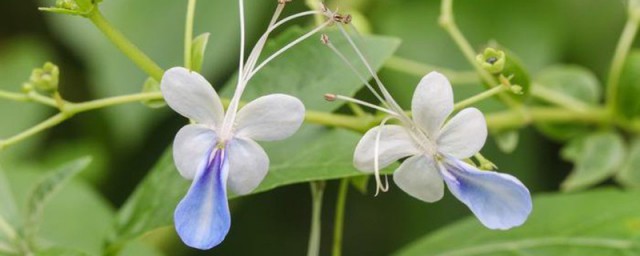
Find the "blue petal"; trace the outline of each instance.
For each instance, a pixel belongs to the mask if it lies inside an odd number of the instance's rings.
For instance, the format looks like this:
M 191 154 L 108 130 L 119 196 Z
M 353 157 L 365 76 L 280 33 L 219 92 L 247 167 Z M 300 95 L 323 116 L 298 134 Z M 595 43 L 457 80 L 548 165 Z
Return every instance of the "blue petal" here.
M 532 204 L 530 194 L 527 188 L 517 179 L 511 175 L 499 173 L 491 171 L 482 171 L 457 159 L 446 158 L 443 164 L 446 170 L 442 170 L 444 179 L 450 191 L 461 201 L 466 204 L 481 222 L 482 224 L 491 229 L 499 229 L 503 230 L 522 225 L 532 210 Z
M 229 231 L 230 225 L 230 216 L 227 199 L 226 190 L 226 182 L 228 174 L 228 167 L 224 150 L 220 150 L 216 148 L 213 153 L 206 154 L 205 158 L 213 155 L 213 159 L 207 159 L 208 163 L 205 168 L 199 171 L 190 188 L 187 194 L 178 205 L 174 213 L 174 221 L 177 232 L 184 243 L 191 247 L 205 250 L 212 248 L 222 242 Z

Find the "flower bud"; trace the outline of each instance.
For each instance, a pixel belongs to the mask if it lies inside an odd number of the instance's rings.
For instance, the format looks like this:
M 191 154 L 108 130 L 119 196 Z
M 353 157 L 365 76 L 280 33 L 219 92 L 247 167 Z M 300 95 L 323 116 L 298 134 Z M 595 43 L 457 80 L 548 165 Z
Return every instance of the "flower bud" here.
M 51 93 L 58 90 L 59 78 L 59 68 L 55 65 L 49 62 L 44 64 L 43 68 L 37 68 L 32 71 L 29 81 L 23 85 L 23 90 L 31 90 L 34 88 L 39 91 L 47 93 Z
M 500 50 L 497 50 L 493 48 L 486 48 L 483 54 L 476 55 L 476 60 L 484 69 L 493 74 L 497 74 L 503 71 L 505 64 L 506 60 L 506 56 L 504 52 Z

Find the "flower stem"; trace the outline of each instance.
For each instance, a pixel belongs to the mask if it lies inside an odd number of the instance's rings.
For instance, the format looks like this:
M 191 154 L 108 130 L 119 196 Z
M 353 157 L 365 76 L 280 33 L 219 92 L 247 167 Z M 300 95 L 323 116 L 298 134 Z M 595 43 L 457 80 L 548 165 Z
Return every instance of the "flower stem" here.
M 40 123 L 35 126 L 20 133 L 14 136 L 4 140 L 0 140 L 0 151 L 8 146 L 9 146 L 32 136 L 42 131 L 52 127 L 64 121 L 71 116 L 65 114 L 61 112 Z
M 436 66 L 426 64 L 397 56 L 393 56 L 385 62 L 384 67 L 393 70 L 409 74 L 415 75 L 421 77 L 432 71 L 437 71 L 443 74 L 449 79 L 451 83 L 456 84 L 466 84 L 477 83 L 479 82 L 478 75 L 473 71 L 456 71 Z
M 312 204 L 312 208 L 311 229 L 309 239 L 309 243 L 307 255 L 310 256 L 316 256 L 320 255 L 321 221 L 322 203 L 324 190 L 326 185 L 324 181 L 315 181 L 310 183 L 311 190 Z
M 620 38 L 617 45 L 611 65 L 606 86 L 606 106 L 608 111 L 614 113 L 618 98 L 618 86 L 623 67 L 627 56 L 637 32 L 640 21 L 640 16 L 631 10 L 630 9 L 629 15 Z
M 336 201 L 336 206 L 334 224 L 334 232 L 333 241 L 332 256 L 341 256 L 342 248 L 343 231 L 344 219 L 344 214 L 349 185 L 349 179 L 345 178 L 340 181 L 337 200 Z
M 452 38 L 463 54 L 469 63 L 473 66 L 477 73 L 484 82 L 488 84 L 490 88 L 495 87 L 499 85 L 496 79 L 487 71 L 482 68 L 480 64 L 476 62 L 475 57 L 476 53 L 457 26 L 454 19 L 452 8 L 453 0 L 442 0 L 441 11 L 441 15 L 439 19 L 439 23 Z M 518 108 L 520 104 L 505 94 L 497 94 L 501 101 L 511 108 Z
M 500 93 L 504 91 L 508 90 L 508 87 L 503 85 L 499 85 L 501 86 L 494 87 L 479 94 L 478 94 L 466 99 L 459 102 L 454 105 L 454 111 L 458 111 L 471 105 L 491 97 Z
M 196 0 L 189 0 L 188 2 L 186 18 L 185 26 L 184 45 L 184 62 L 185 68 L 190 70 L 192 67 L 192 54 L 193 28 L 195 12 Z
M 131 60 L 140 68 L 155 80 L 160 81 L 164 72 L 165 71 L 161 68 L 152 60 L 131 42 L 119 31 L 116 29 L 108 22 L 97 8 L 93 8 L 91 12 L 87 16 L 98 29 Z
M 534 83 L 531 88 L 531 95 L 537 98 L 567 109 L 580 112 L 584 112 L 589 110 L 590 106 L 572 97 L 562 94 L 554 92 L 553 90 L 541 85 Z

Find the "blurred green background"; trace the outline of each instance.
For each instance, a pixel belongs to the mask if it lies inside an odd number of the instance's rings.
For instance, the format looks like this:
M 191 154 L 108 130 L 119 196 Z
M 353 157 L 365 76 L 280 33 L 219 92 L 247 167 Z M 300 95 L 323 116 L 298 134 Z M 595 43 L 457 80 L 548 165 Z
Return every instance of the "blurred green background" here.
M 47 209 L 43 230 L 58 240 L 84 244 L 88 247 L 101 245 L 76 241 L 93 230 L 67 230 L 64 223 L 80 219 L 69 218 L 69 212 L 95 211 L 109 216 L 122 204 L 170 144 L 176 132 L 186 121 L 167 108 L 151 109 L 141 104 L 130 104 L 79 115 L 57 127 L 0 153 L 0 164 L 6 172 L 17 198 L 24 197 L 30 183 L 51 166 L 88 154 L 95 157 L 91 167 L 74 182 L 77 192 L 62 193 Z M 549 65 L 560 63 L 578 64 L 590 69 L 603 81 L 625 18 L 623 1 L 577 0 L 549 0 L 527 1 L 492 0 L 472 1 L 455 1 L 454 10 L 459 27 L 478 51 L 493 40 L 517 53 L 532 74 Z M 17 92 L 32 70 L 50 59 L 61 68 L 61 91 L 66 100 L 79 101 L 138 92 L 147 77 L 85 19 L 40 12 L 36 7 L 52 5 L 52 1 L 4 0 L 0 6 L 0 89 Z M 306 252 L 310 214 L 309 185 L 300 184 L 232 201 L 232 228 L 224 243 L 209 252 L 199 252 L 183 247 L 171 229 L 157 232 L 143 239 L 145 244 L 152 244 L 168 255 L 298 255 Z M 469 215 L 470 211 L 448 193 L 441 202 L 430 204 L 417 201 L 392 185 L 391 190 L 376 197 L 350 190 L 345 220 L 344 255 L 387 255 L 419 237 Z M 437 24 L 440 2 L 435 0 L 336 0 L 329 4 L 361 13 L 371 27 L 371 33 L 401 38 L 402 43 L 396 55 L 429 64 L 460 70 L 471 69 L 450 38 Z M 183 24 L 187 1 L 128 0 L 104 0 L 101 9 L 110 21 L 164 68 L 181 65 Z M 512 173 L 525 183 L 534 195 L 555 191 L 572 167 L 557 156 L 561 145 L 542 136 L 531 127 L 521 131 L 520 145 L 512 154 L 501 153 L 490 139 L 482 154 L 497 164 L 502 172 Z M 211 32 L 203 72 L 215 87 L 221 87 L 235 72 L 239 42 L 236 0 L 199 1 L 196 16 L 195 34 Z M 53 114 L 53 110 L 27 103 L 16 103 L 3 100 L 0 104 L 0 137 L 5 138 L 23 130 Z M 398 100 L 407 107 L 419 77 L 383 68 L 381 76 Z M 273 10 L 274 0 L 247 1 L 249 45 L 253 43 L 264 28 Z M 323 213 L 323 254 L 329 254 L 337 182 L 330 181 L 326 192 Z M 455 85 L 456 98 L 460 99 L 479 91 L 479 85 Z M 287 9 L 287 14 L 305 10 L 304 1 L 294 1 Z M 100 198 L 100 205 L 94 207 L 81 203 L 87 195 Z M 132 254 L 153 253 L 149 246 L 133 245 Z M 90 219 L 85 220 L 87 227 L 105 226 Z M 65 200 L 76 203 L 56 203 Z

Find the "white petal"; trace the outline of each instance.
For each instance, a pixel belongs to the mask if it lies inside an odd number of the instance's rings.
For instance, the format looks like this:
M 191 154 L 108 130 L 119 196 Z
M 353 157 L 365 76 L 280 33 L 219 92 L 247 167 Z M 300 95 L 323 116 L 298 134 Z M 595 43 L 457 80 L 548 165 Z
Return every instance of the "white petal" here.
M 249 139 L 235 138 L 227 144 L 227 148 L 229 165 L 229 171 L 228 186 L 235 194 L 242 195 L 246 194 L 254 190 L 266 176 L 269 165 L 269 158 L 260 145 Z
M 422 155 L 418 155 L 406 159 L 394 173 L 393 178 L 397 186 L 410 195 L 425 202 L 435 202 L 441 199 L 444 193 L 444 182 L 437 167 L 432 158 Z
M 166 71 L 163 76 L 161 83 L 161 90 L 164 98 L 167 103 L 173 110 L 186 117 L 194 120 L 199 123 L 205 124 L 216 127 L 220 125 L 224 116 L 224 109 L 219 97 L 213 88 L 201 75 L 196 72 L 192 72 L 182 67 L 175 67 Z
M 446 77 L 439 73 L 435 72 L 431 72 L 422 78 L 414 93 L 412 101 L 412 113 L 414 121 L 425 130 L 430 139 L 435 140 L 438 136 L 439 131 L 443 123 L 453 110 L 453 94 L 451 86 Z
M 303 103 L 295 97 L 282 94 L 271 94 L 256 99 L 245 106 L 238 112 L 237 119 L 236 136 L 249 138 L 260 141 L 269 141 L 280 140 L 288 137 L 295 133 L 301 125 L 304 119 L 305 111 Z
M 461 111 L 457 114 L 445 125 L 441 131 L 437 141 L 438 151 L 445 154 L 450 155 L 456 158 L 461 159 L 468 158 L 479 152 L 484 145 L 487 137 L 487 125 L 483 115 L 477 108 L 468 108 Z
M 217 142 L 217 136 L 215 132 L 209 128 L 199 125 L 187 125 L 179 130 L 174 140 L 173 147 L 173 156 L 176 167 L 182 176 L 188 179 L 193 179 L 199 169 L 201 169 L 203 165 L 207 164 L 210 152 Z
M 403 126 L 395 125 L 384 125 L 375 127 L 369 130 L 362 138 L 357 145 L 354 154 L 354 165 L 358 170 L 369 173 L 374 171 L 374 157 L 377 133 L 380 131 L 380 136 L 378 153 L 379 157 L 379 168 L 381 169 L 398 160 L 407 156 L 419 154 L 420 150 L 407 130 Z

